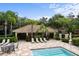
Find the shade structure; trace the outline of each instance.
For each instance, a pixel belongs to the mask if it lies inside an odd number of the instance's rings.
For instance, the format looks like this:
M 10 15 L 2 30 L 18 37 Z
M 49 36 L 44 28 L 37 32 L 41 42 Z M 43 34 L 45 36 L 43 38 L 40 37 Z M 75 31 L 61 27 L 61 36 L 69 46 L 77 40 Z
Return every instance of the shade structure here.
M 41 25 L 26 25 L 26 26 L 18 28 L 18 29 L 13 30 L 13 32 L 20 33 L 31 33 L 31 30 L 34 34 L 35 33 L 40 29 Z M 57 29 L 51 28 L 52 27 L 47 27 L 48 32 L 57 32 Z M 41 32 L 40 30 L 39 32 Z M 33 27 L 32 28 L 32 26 L 33 26 Z

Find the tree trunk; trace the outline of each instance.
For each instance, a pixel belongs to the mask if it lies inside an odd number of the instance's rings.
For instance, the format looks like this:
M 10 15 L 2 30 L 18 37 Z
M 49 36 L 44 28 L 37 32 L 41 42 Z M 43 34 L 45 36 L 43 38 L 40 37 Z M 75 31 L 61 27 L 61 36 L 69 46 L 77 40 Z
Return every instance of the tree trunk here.
M 10 29 L 10 33 L 12 36 L 12 24 L 11 22 Z
M 5 39 L 7 36 L 7 21 L 5 19 Z

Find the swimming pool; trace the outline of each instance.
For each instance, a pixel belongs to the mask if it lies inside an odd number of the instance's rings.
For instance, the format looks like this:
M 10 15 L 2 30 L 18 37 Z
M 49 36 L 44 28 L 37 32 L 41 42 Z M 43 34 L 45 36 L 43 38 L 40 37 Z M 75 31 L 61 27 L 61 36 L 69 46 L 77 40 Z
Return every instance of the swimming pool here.
M 54 48 L 50 48 L 38 49 L 32 50 L 32 56 L 75 56 L 77 55 L 72 52 L 68 50 L 61 47 L 56 47 Z

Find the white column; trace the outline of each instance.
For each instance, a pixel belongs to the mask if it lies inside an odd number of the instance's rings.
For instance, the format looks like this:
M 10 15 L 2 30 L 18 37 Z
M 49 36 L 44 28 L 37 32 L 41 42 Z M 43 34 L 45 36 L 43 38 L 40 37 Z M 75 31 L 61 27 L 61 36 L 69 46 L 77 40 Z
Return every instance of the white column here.
M 73 43 L 72 42 L 72 33 L 70 31 L 69 38 L 69 44 Z
M 25 34 L 28 36 L 28 33 Z
M 61 41 L 62 38 L 62 34 L 60 32 L 59 37 Z
M 65 34 L 65 39 L 68 39 L 69 34 Z
M 16 39 L 18 39 L 17 36 L 17 31 L 15 34 Z

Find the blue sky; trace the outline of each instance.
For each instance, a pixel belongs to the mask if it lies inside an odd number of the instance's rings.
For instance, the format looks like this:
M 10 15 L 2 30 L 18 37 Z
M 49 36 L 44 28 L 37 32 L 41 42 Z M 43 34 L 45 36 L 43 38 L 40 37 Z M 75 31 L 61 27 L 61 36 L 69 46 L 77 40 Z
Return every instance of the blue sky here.
M 11 10 L 18 13 L 20 15 L 18 16 L 25 17 L 33 19 L 38 19 L 44 16 L 49 18 L 50 17 L 58 13 L 62 14 L 66 16 L 71 12 L 73 12 L 76 16 L 78 14 L 79 8 L 79 4 L 74 4 L 76 3 L 73 4 L 69 3 L 71 4 L 67 3 L 4 3 L 0 4 L 0 11 L 4 11 Z

